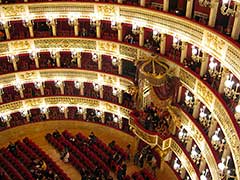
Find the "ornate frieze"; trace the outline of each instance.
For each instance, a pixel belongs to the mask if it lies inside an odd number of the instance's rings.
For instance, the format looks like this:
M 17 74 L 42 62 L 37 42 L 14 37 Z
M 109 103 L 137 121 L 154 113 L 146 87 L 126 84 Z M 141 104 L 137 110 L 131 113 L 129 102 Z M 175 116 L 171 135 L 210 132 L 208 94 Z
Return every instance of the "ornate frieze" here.
M 181 81 L 185 83 L 186 85 L 192 89 L 194 89 L 196 84 L 196 78 L 191 74 L 185 70 L 181 68 L 179 73 L 179 77 Z

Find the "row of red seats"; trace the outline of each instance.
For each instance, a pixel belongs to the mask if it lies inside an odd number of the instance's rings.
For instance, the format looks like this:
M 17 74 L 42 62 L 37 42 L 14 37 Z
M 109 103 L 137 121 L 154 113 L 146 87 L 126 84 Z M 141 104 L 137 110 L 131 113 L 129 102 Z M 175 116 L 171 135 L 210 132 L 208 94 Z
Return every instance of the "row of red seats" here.
M 49 168 L 53 169 L 54 172 L 58 174 L 59 178 L 63 180 L 70 180 L 70 178 L 64 173 L 62 169 L 60 169 L 52 159 L 37 145 L 31 140 L 27 137 L 23 139 L 23 141 L 31 150 L 37 154 L 45 161 Z
M 11 180 L 11 179 L 6 171 L 0 167 L 0 177 L 4 180 Z
M 153 173 L 151 173 L 146 169 L 145 168 L 140 171 L 136 172 L 132 174 L 132 178 L 135 180 L 147 180 L 145 179 L 152 180 L 158 180 L 151 174 Z

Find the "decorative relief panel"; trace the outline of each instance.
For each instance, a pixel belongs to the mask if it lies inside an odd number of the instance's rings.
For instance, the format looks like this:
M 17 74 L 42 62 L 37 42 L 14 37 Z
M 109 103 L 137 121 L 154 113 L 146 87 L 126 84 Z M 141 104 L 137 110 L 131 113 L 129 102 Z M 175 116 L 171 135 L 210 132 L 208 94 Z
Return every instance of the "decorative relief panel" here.
M 15 111 L 21 108 L 22 106 L 22 101 L 15 101 L 17 102 L 13 102 L 1 105 L 0 107 L 0 111 L 1 113 L 5 113 L 11 111 Z
M 58 2 L 50 3 L 49 2 L 45 4 L 44 3 L 38 4 L 30 4 L 29 7 L 29 11 L 30 13 L 39 14 L 50 13 L 48 12 L 56 13 L 56 12 L 60 14 L 64 14 L 65 11 L 66 15 L 68 12 L 80 12 L 86 14 L 84 13 L 89 13 L 89 14 L 94 12 L 93 4 L 88 3 L 81 4 L 72 2 L 71 1 L 72 5 L 69 5 L 69 3 L 56 3 Z
M 156 144 L 157 140 L 157 136 L 155 136 L 155 137 L 150 135 L 146 133 L 136 126 L 135 132 L 137 136 L 149 144 Z
M 213 93 L 202 83 L 198 81 L 197 85 L 197 89 L 196 90 L 198 95 L 200 95 L 204 100 L 206 104 L 207 102 L 207 104 L 210 108 L 212 104 L 214 99 Z
M 135 58 L 137 57 L 137 48 L 132 47 L 124 45 L 120 45 L 120 53 L 121 55 L 130 57 Z
M 42 98 L 37 98 L 33 99 L 29 99 L 23 101 L 26 102 L 24 104 L 28 107 L 38 107 L 44 103 L 44 99 Z
M 41 39 L 34 40 L 35 46 L 37 48 L 50 49 L 48 48 L 65 49 L 77 48 L 88 49 L 96 49 L 96 42 L 95 40 L 91 40 L 75 39 L 72 38 L 68 39 L 57 39 L 53 38 L 55 39 L 47 39 L 39 40 Z
M 213 33 L 208 31 L 205 31 L 204 34 L 202 41 L 202 45 L 206 47 L 207 47 L 213 51 L 215 55 L 217 55 L 218 58 L 223 59 L 223 58 L 226 54 L 227 49 L 227 45 L 224 40 L 219 37 Z
M 239 64 L 240 57 L 239 48 L 235 47 L 231 45 L 230 46 L 229 44 L 227 53 L 226 55 L 225 62 L 228 66 L 232 66 L 232 68 L 231 72 L 239 79 L 240 79 L 240 62 Z
M 194 89 L 196 82 L 196 78 L 192 75 L 183 69 L 180 69 L 179 76 L 180 80 L 182 81 L 193 90 L 194 90 Z
M 22 16 L 26 11 L 25 6 L 23 5 L 15 5 L 11 6 L 2 6 L 2 10 L 5 17 L 19 16 L 22 17 Z
M 117 14 L 117 9 L 116 11 L 117 6 L 111 5 L 98 5 L 97 8 L 97 12 L 102 15 L 105 16 L 116 16 Z
M 11 41 L 9 44 L 9 50 L 12 51 L 18 51 L 31 49 L 31 44 L 30 44 L 31 42 L 27 40 L 19 40 L 17 41 Z
M 102 41 L 97 41 L 97 47 L 98 47 L 97 49 L 101 51 L 105 51 L 115 53 L 119 52 L 118 51 L 118 45 L 119 44 L 110 42 Z
M 3 42 L 1 42 L 0 45 L 0 54 L 4 54 L 4 53 L 8 52 L 8 44 Z

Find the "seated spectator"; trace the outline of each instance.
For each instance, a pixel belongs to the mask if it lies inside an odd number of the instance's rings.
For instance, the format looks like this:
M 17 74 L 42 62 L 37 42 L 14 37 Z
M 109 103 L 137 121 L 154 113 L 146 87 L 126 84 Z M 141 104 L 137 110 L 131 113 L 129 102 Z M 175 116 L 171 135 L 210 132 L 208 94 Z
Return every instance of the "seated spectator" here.
M 108 145 L 111 149 L 115 146 L 115 140 L 111 141 Z
M 88 138 L 89 140 L 89 145 L 90 145 L 96 141 L 96 137 L 93 132 L 91 132 Z
M 8 148 L 8 149 L 11 153 L 15 154 L 16 150 L 16 145 L 14 143 L 10 142 L 7 148 Z
M 57 129 L 55 129 L 55 131 L 53 133 L 53 137 L 58 139 L 59 137 L 60 139 L 61 135 Z

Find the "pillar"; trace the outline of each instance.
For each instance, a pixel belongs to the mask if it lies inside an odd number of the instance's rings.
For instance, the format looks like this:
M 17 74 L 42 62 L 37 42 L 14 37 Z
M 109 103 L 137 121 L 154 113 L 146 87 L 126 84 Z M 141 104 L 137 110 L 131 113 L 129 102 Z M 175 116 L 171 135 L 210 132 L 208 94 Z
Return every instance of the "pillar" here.
M 27 111 L 26 118 L 27 122 L 30 122 L 30 115 L 28 111 L 29 110 L 25 110 Z
M 121 104 L 122 104 L 123 98 L 123 94 L 122 90 L 120 90 L 118 96 L 118 103 Z
M 41 96 L 44 96 L 44 88 L 43 83 L 40 87 L 40 90 Z
M 83 109 L 83 120 L 87 120 L 87 114 L 86 109 Z
M 209 59 L 209 55 L 205 52 L 203 52 L 203 54 L 201 64 L 200 72 L 200 76 L 203 77 L 204 73 L 205 75 L 208 69 Z
M 226 159 L 227 157 L 228 156 L 229 156 L 231 152 L 228 144 L 225 144 L 224 150 L 223 151 L 222 158 Z
M 60 52 L 56 52 L 55 55 L 56 59 L 56 63 L 57 67 L 61 67 L 60 56 Z
M 118 121 L 119 127 L 119 129 L 122 129 L 122 123 L 123 125 L 122 117 L 119 117 L 119 123 Z
M 77 67 L 80 68 L 81 68 L 81 52 L 77 52 Z
M 146 4 L 145 0 L 140 0 L 140 6 L 145 7 L 145 2 Z
M 62 82 L 60 86 L 60 89 L 61 95 L 64 95 L 64 82 Z
M 144 44 L 144 27 L 140 27 L 139 40 L 139 46 L 141 46 L 141 48 Z
M 178 90 L 178 94 L 177 101 L 179 103 L 181 101 L 182 89 L 184 87 L 180 86 Z
M 64 109 L 64 118 L 67 119 L 68 119 L 68 108 L 66 106 Z
M 11 38 L 9 29 L 10 27 L 8 23 L 9 22 L 5 22 L 4 24 L 3 22 L 3 25 L 6 37 L 7 40 L 10 40 Z
M 100 92 L 99 90 L 100 94 L 100 98 L 103 99 L 103 86 L 102 85 L 98 85 L 100 86 Z
M 123 60 L 119 59 L 118 68 L 118 74 L 121 75 L 122 75 L 122 61 Z
M 190 152 L 192 147 L 192 143 L 193 139 L 190 137 L 188 137 L 187 146 L 186 144 L 186 149 L 189 153 Z
M 215 25 L 217 14 L 219 2 L 219 0 L 215 0 L 217 1 L 211 1 L 211 5 L 208 24 L 210 27 L 215 27 Z
M 240 5 L 238 5 L 237 8 L 237 13 L 236 11 L 235 15 L 232 31 L 231 36 L 234 40 L 238 40 L 240 33 Z
M 193 118 L 197 119 L 199 115 L 199 113 L 201 102 L 197 99 L 195 99 L 193 110 L 193 115 L 192 113 Z
M 102 68 L 102 58 L 101 54 L 98 54 L 98 70 L 100 70 L 101 72 Z
M 73 24 L 74 28 L 74 36 L 78 36 L 79 34 L 79 25 L 78 27 L 79 23 L 78 25 L 78 19 L 74 19 L 73 22 L 74 20 Z
M 39 68 L 39 61 L 38 57 L 34 57 L 35 64 L 36 68 Z
M 199 168 L 199 172 L 201 172 L 205 169 L 206 165 L 206 160 L 203 158 L 202 157 Z
M 24 97 L 23 89 L 23 85 L 20 86 L 22 86 L 19 90 L 20 96 L 22 100 Z
M 181 173 L 180 176 L 183 180 L 186 174 L 186 169 L 182 168 L 184 169 L 181 169 Z
M 101 121 L 103 125 L 105 122 L 105 113 L 103 111 L 101 115 Z
M 180 62 L 183 63 L 185 58 L 187 57 L 188 45 L 188 43 L 186 42 L 182 42 L 181 53 Z
M 33 24 L 31 20 L 30 19 L 27 23 L 26 21 L 27 25 L 27 26 L 29 30 L 30 37 L 33 38 L 34 37 Z
M 49 117 L 49 112 L 47 110 L 44 114 L 46 115 L 46 118 L 48 121 Z
M 100 20 L 96 20 L 96 36 L 97 38 L 101 38 L 101 21 Z
M 186 15 L 184 15 L 188 18 L 192 18 L 193 2 L 193 0 L 187 0 L 186 9 Z
M 80 87 L 80 96 L 84 96 L 84 83 L 82 83 Z
M 122 41 L 123 37 L 122 24 L 123 23 L 118 22 L 120 23 L 117 23 L 118 39 L 118 41 Z
M 13 62 L 13 65 L 14 71 L 18 71 L 17 63 L 16 59 L 13 59 L 12 64 Z
M 217 127 L 217 121 L 214 119 L 212 119 L 211 122 L 208 133 L 208 136 L 211 140 L 211 138 L 213 135 Z
M 161 55 L 165 55 L 166 47 L 166 39 L 167 35 L 165 34 L 161 34 L 160 47 L 160 53 Z
M 57 36 L 56 26 L 55 21 L 54 19 L 52 23 L 51 22 L 52 32 L 53 36 Z
M 122 0 L 117 0 L 117 3 L 122 4 Z
M 163 3 L 163 11 L 164 11 L 168 12 L 169 8 L 169 0 L 164 0 Z
M 3 89 L 0 89 L 0 103 L 4 102 L 3 101 L 2 97 L 3 93 Z
M 218 91 L 221 95 L 222 94 L 224 93 L 224 89 L 225 85 L 224 84 L 227 79 L 227 76 L 230 74 L 228 70 L 224 67 L 223 68 L 222 74 L 219 87 Z

